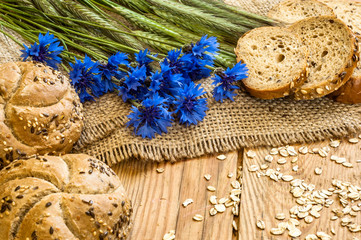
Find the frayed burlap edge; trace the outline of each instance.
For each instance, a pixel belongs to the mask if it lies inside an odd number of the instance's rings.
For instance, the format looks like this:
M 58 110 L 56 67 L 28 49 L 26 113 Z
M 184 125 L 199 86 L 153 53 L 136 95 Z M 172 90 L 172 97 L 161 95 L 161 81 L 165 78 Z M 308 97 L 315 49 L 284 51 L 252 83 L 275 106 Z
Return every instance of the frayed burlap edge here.
M 361 131 L 361 118 L 360 121 L 353 124 L 345 124 L 345 126 L 334 128 L 315 131 L 295 133 L 291 134 L 287 133 L 273 134 L 267 134 L 248 136 L 235 136 L 203 141 L 197 144 L 180 147 L 174 146 L 173 148 L 150 145 L 145 146 L 145 145 L 130 143 L 107 151 L 100 152 L 95 152 L 91 149 L 83 149 L 83 152 L 96 156 L 109 165 L 113 165 L 122 161 L 132 159 L 136 159 L 146 161 L 154 161 L 158 162 L 165 161 L 169 161 L 174 162 L 182 159 L 199 157 L 208 154 L 220 153 L 238 150 L 244 147 L 250 147 L 271 146 L 275 147 L 284 145 L 300 143 L 306 143 L 325 140 L 332 138 L 341 138 L 348 135 L 355 134 Z M 361 109 L 356 113 L 361 115 Z

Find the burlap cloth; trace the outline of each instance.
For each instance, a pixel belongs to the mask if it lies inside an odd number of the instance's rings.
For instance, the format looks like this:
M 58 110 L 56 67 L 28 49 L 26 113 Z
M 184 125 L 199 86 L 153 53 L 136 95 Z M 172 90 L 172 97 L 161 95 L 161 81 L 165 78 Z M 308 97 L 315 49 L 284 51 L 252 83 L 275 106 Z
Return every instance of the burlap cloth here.
M 228 101 L 222 104 L 213 100 L 210 93 L 212 88 L 210 79 L 206 79 L 201 82 L 208 93 L 208 102 L 209 110 L 204 120 L 196 126 L 186 127 L 175 123 L 170 129 L 168 133 L 151 140 L 142 138 L 133 134 L 132 129 L 124 127 L 130 110 L 130 105 L 122 102 L 121 98 L 114 94 L 109 94 L 102 97 L 95 102 L 88 102 L 84 104 L 85 118 L 85 128 L 81 137 L 74 149 L 74 152 L 81 152 L 96 156 L 109 164 L 113 164 L 129 158 L 158 161 L 169 160 L 173 161 L 200 156 L 208 153 L 223 152 L 251 146 L 289 144 L 299 142 L 322 140 L 328 138 L 335 138 L 359 131 L 361 124 L 361 105 L 344 105 L 325 98 L 309 101 L 293 101 L 289 99 L 269 100 L 262 100 L 251 97 L 241 91 L 234 102 Z M 227 0 L 227 2 L 259 14 L 265 14 L 279 0 Z M 19 59 L 19 47 L 10 39 L 0 33 L 0 49 L 1 63 Z

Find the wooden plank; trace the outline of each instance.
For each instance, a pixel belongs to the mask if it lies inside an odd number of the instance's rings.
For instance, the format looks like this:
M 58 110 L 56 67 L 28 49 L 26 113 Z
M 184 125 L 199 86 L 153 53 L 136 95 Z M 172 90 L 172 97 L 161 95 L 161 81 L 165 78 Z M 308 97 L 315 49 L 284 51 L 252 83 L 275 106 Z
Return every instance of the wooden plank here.
M 267 163 L 264 158 L 269 152 L 270 148 L 260 148 L 256 149 L 246 149 L 243 164 L 243 188 L 241 202 L 241 210 L 239 224 L 239 240 L 260 239 L 289 239 L 287 230 L 282 236 L 274 236 L 270 234 L 270 229 L 277 226 L 280 221 L 275 219 L 276 213 L 284 213 L 289 220 L 289 209 L 297 204 L 289 191 L 291 187 L 289 183 L 282 181 L 276 182 L 267 177 L 262 177 L 258 178 L 256 173 L 248 171 L 249 166 L 254 164 L 259 165 Z M 287 163 L 283 165 L 278 165 L 274 159 L 269 165 L 272 169 L 280 168 L 280 172 L 291 175 L 299 179 L 304 179 L 307 184 L 314 184 L 316 189 L 327 189 L 332 186 L 332 179 L 337 179 L 350 182 L 351 184 L 361 186 L 361 163 L 357 163 L 356 160 L 361 158 L 360 143 L 356 144 L 350 144 L 344 139 L 339 148 L 334 149 L 332 148 L 326 159 L 316 154 L 299 155 L 297 163 L 291 163 L 291 158 L 287 158 Z M 331 222 L 330 218 L 334 215 L 331 211 L 333 209 L 343 209 L 338 199 L 335 194 L 331 198 L 336 201 L 329 208 L 325 208 L 320 212 L 321 216 L 319 219 L 315 219 L 310 225 L 301 220 L 300 229 L 302 232 L 300 239 L 304 239 L 309 234 L 314 234 L 318 231 L 323 231 L 330 235 L 335 239 L 340 240 L 350 240 L 354 237 L 361 239 L 361 233 L 351 233 L 344 227 L 340 227 L 340 219 Z M 344 157 L 354 165 L 354 168 L 346 168 L 329 159 L 332 154 L 340 157 Z M 306 145 L 311 149 L 316 148 L 321 148 L 328 145 L 329 141 Z M 257 229 L 256 223 L 257 219 L 265 221 L 266 228 L 264 231 Z M 257 156 L 253 159 L 246 156 L 247 150 L 254 150 Z M 361 224 L 361 213 L 357 212 L 357 217 L 353 219 L 356 223 Z M 314 170 L 317 167 L 321 167 L 323 171 L 321 175 L 315 175 Z M 298 165 L 299 169 L 297 173 L 291 170 L 293 165 Z M 331 228 L 335 229 L 336 235 L 331 234 Z M 278 155 L 275 159 L 282 157 Z M 297 145 L 296 150 L 301 146 Z
M 237 161 L 238 159 L 237 152 L 226 154 L 227 160 L 221 161 L 216 159 L 217 155 L 204 157 L 175 163 L 165 163 L 155 164 L 136 161 L 125 162 L 118 164 L 113 167 L 114 171 L 118 174 L 133 202 L 134 212 L 134 225 L 129 239 L 136 239 L 148 240 L 162 239 L 165 233 L 172 229 L 176 230 L 176 239 L 179 240 L 206 240 L 217 239 L 232 240 L 232 226 L 233 216 L 229 207 L 226 212 L 212 217 L 208 215 L 211 205 L 209 202 L 209 197 L 214 194 L 220 198 L 229 196 L 229 193 L 232 188 L 230 182 L 236 179 Z M 204 218 L 203 222 L 197 222 L 192 219 L 195 214 L 201 214 Z M 188 198 L 192 198 L 194 202 L 185 208 L 181 204 Z M 216 187 L 217 191 L 212 193 L 205 188 L 209 185 Z M 210 181 L 205 181 L 204 174 L 209 174 L 212 176 Z M 157 173 L 156 168 L 164 168 L 164 173 Z M 234 176 L 228 179 L 227 175 L 232 172 Z

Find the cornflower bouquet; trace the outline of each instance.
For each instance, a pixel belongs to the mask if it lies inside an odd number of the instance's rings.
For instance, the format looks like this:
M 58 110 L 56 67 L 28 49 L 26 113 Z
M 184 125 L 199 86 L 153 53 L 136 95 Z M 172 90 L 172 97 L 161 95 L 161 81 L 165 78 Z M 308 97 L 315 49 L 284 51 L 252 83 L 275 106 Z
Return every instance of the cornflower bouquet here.
M 213 70 L 214 72 L 213 83 L 215 87 L 213 93 L 214 100 L 222 102 L 226 99 L 232 100 L 235 95 L 235 90 L 239 88 L 235 83 L 247 77 L 247 69 L 245 64 L 238 63 L 232 68 L 222 69 L 213 67 L 215 56 L 219 50 L 219 44 L 216 37 L 209 37 L 205 35 L 195 43 L 191 43 L 182 48 L 170 50 L 164 59 L 159 59 L 156 55 L 152 55 L 148 49 L 135 53 L 132 62 L 127 54 L 118 52 L 111 56 L 105 62 L 93 61 L 86 54 L 83 61 L 74 57 L 74 63 L 68 63 L 72 69 L 69 73 L 70 79 L 82 102 L 91 101 L 109 92 L 115 92 L 126 102 L 133 104 L 127 125 L 134 128 L 134 133 L 144 138 L 154 138 L 156 134 L 161 134 L 176 121 L 186 126 L 198 124 L 206 116 L 207 106 L 207 99 L 203 97 L 206 92 L 197 81 L 211 76 Z M 24 61 L 28 59 L 44 63 L 54 68 L 62 62 L 60 55 L 64 49 L 59 40 L 53 35 L 48 32 L 44 35 L 39 33 L 38 41 L 28 47 L 25 44 L 22 56 Z

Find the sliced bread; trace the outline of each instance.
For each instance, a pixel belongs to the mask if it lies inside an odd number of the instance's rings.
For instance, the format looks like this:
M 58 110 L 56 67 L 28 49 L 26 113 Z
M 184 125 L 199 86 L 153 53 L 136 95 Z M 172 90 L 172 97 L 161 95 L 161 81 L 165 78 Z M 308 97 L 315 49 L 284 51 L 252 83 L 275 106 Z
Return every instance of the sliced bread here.
M 252 30 L 243 35 L 238 41 L 235 51 L 237 57 L 237 61 L 241 61 L 246 64 L 249 70 L 247 78 L 243 80 L 243 84 L 250 94 L 256 97 L 264 99 L 270 99 L 283 97 L 289 95 L 293 88 L 298 87 L 306 80 L 306 70 L 308 53 L 306 48 L 302 43 L 301 39 L 286 28 L 276 27 L 260 27 Z
M 358 40 L 359 48 L 361 48 L 361 1 L 349 0 L 320 0 L 324 3 L 331 7 L 338 18 L 345 22 L 354 32 Z M 361 103 L 361 61 L 359 61 L 349 81 L 338 90 L 332 94 L 334 98 L 338 101 L 346 103 Z
M 330 7 L 325 4 L 315 0 L 286 0 L 281 2 L 272 8 L 268 13 L 268 17 L 275 19 L 286 24 L 291 24 L 308 17 L 327 15 L 331 16 L 335 16 L 334 11 Z
M 308 47 L 309 53 L 308 65 L 309 73 L 308 78 L 302 86 L 297 88 L 294 95 L 295 99 L 310 99 L 322 97 L 340 88 L 350 77 L 356 67 L 359 57 L 359 51 L 354 34 L 342 21 L 334 17 L 328 16 L 322 16 L 309 18 L 296 22 L 288 28 L 303 40 L 304 44 Z

